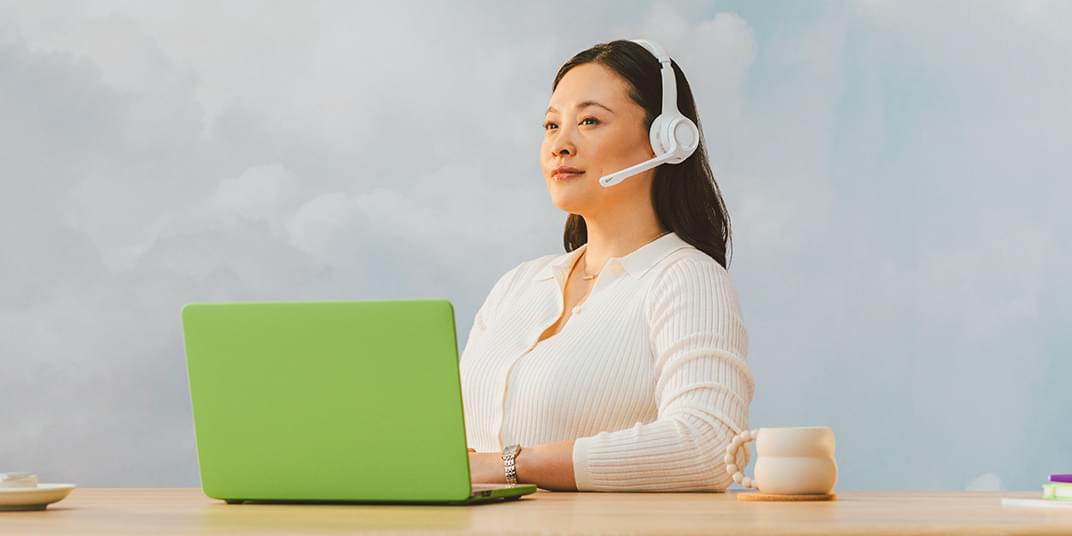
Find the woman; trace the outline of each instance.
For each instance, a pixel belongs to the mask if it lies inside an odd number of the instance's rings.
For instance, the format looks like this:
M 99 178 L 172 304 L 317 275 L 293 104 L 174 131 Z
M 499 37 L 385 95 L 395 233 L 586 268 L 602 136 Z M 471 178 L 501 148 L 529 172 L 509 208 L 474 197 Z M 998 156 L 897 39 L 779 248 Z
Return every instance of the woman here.
M 661 110 L 662 87 L 659 62 L 651 52 L 633 41 L 614 41 L 582 51 L 561 67 L 554 81 L 539 158 L 553 204 L 568 214 L 564 235 L 565 254 L 544 256 L 523 262 L 500 277 L 478 311 L 460 362 L 472 482 L 504 483 L 515 480 L 551 490 L 608 491 L 724 491 L 732 481 L 724 469 L 724 449 L 734 435 L 745 429 L 755 383 L 746 362 L 747 340 L 734 287 L 726 270 L 731 226 L 702 145 L 681 164 L 658 166 L 605 189 L 597 179 L 653 157 L 648 128 Z M 682 71 L 672 62 L 678 90 L 678 110 L 699 126 L 692 94 Z M 738 467 L 747 464 L 747 449 L 741 449 Z

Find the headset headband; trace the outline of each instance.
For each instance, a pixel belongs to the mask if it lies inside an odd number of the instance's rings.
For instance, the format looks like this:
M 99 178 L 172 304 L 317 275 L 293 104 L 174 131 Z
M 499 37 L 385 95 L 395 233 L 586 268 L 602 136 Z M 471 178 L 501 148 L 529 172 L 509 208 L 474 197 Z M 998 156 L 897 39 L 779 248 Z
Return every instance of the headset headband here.
M 661 74 L 663 90 L 662 101 L 662 114 L 669 114 L 677 111 L 676 81 L 670 57 L 658 44 L 647 40 L 639 39 L 631 40 L 641 45 L 649 51 L 661 64 Z

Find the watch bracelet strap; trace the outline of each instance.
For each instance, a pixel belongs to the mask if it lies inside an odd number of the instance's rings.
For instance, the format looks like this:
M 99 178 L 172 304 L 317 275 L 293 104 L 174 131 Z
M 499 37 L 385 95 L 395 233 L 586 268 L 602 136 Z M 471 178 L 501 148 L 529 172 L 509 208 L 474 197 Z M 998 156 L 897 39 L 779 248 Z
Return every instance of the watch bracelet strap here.
M 516 456 L 520 451 L 520 446 L 518 445 L 507 448 L 502 457 L 504 464 L 506 483 L 511 484 L 517 484 L 516 463 Z M 517 447 L 516 449 L 512 449 L 512 447 Z

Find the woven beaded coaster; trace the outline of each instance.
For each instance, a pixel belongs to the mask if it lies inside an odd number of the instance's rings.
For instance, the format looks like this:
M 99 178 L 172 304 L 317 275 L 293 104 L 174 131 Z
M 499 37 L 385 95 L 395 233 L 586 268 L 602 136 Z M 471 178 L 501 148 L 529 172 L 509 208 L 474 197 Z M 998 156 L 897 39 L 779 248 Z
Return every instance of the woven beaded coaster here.
M 739 501 L 779 501 L 784 502 L 807 501 L 832 501 L 837 499 L 836 494 L 801 494 L 797 495 L 781 494 L 767 494 L 756 492 L 740 492 L 736 494 Z

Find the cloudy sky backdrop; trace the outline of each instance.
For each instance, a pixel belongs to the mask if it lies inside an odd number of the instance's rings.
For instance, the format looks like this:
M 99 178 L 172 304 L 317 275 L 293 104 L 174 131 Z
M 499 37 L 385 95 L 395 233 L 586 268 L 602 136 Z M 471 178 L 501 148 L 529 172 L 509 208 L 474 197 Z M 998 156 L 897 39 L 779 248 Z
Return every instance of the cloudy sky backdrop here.
M 793 3 L 608 1 L 600 2 L 12 2 L 0 6 L 0 470 L 34 470 L 45 480 L 92 486 L 196 486 L 198 474 L 178 310 L 183 303 L 207 300 L 449 298 L 456 305 L 460 344 L 495 278 L 523 260 L 561 251 L 562 214 L 551 205 L 537 162 L 542 116 L 556 69 L 571 55 L 598 42 L 643 36 L 661 42 L 682 66 L 694 89 L 713 165 L 733 219 L 735 251 L 731 268 L 751 338 L 750 361 L 758 384 L 751 414 L 752 426 L 831 425 L 838 435 L 839 489 L 1033 489 L 1051 472 L 1072 472 L 1070 263 L 1072 118 L 1071 3 L 1031 1 Z

